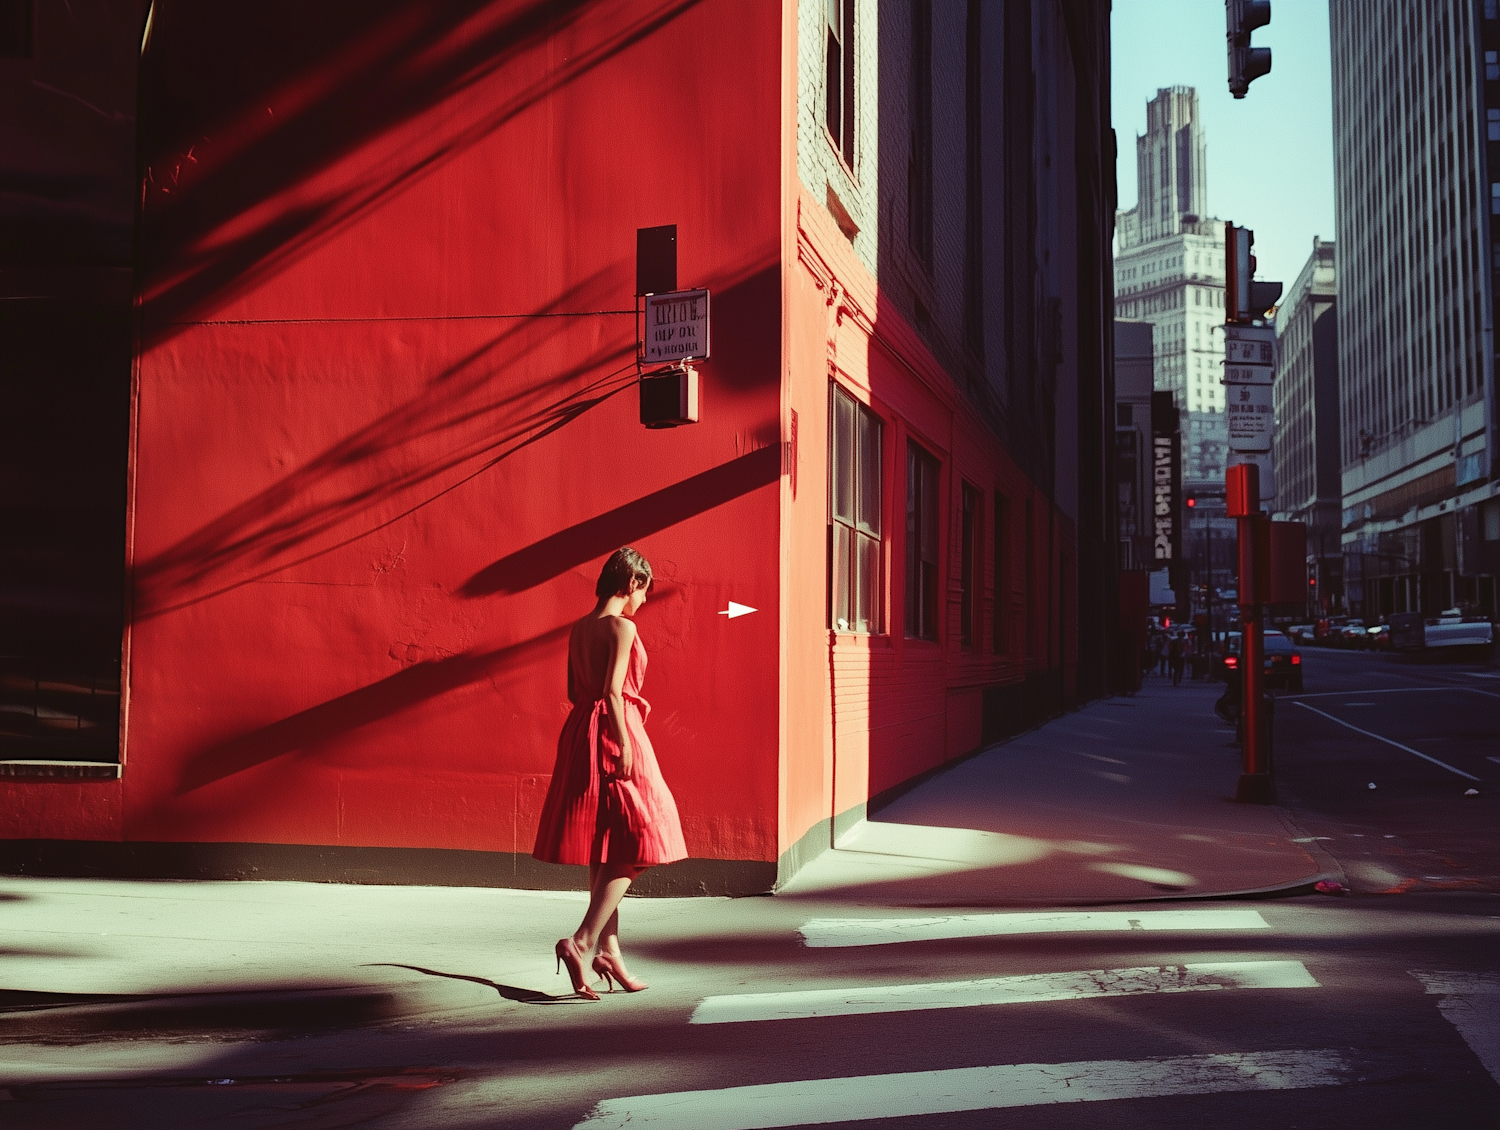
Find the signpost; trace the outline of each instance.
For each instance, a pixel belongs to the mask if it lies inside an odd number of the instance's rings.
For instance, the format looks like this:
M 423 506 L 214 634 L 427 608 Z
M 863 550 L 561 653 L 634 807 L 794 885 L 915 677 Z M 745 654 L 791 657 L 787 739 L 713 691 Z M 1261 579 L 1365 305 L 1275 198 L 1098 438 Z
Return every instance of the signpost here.
M 1268 600 L 1270 522 L 1261 509 L 1261 498 L 1275 496 L 1270 460 L 1275 428 L 1273 389 L 1276 349 L 1275 326 L 1258 324 L 1274 296 L 1257 310 L 1258 297 L 1280 292 L 1278 284 L 1254 284 L 1253 232 L 1226 224 L 1227 306 L 1225 368 L 1226 414 L 1231 455 L 1226 474 L 1227 512 L 1238 521 L 1238 586 L 1242 639 L 1239 671 L 1243 724 L 1243 768 L 1236 799 L 1251 803 L 1269 803 L 1274 797 L 1269 726 L 1262 690 L 1264 677 L 1264 607 Z

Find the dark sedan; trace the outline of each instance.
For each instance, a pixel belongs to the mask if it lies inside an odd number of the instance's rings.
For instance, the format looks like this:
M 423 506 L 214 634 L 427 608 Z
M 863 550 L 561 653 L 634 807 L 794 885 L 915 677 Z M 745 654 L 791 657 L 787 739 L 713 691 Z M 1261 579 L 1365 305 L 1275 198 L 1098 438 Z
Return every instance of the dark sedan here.
M 1265 669 L 1264 683 L 1267 688 L 1280 687 L 1291 693 L 1301 693 L 1303 689 L 1302 660 L 1300 652 L 1282 632 L 1267 629 L 1264 633 Z M 1218 676 L 1225 679 L 1238 674 L 1242 641 L 1241 633 L 1233 632 L 1227 634 L 1218 663 Z

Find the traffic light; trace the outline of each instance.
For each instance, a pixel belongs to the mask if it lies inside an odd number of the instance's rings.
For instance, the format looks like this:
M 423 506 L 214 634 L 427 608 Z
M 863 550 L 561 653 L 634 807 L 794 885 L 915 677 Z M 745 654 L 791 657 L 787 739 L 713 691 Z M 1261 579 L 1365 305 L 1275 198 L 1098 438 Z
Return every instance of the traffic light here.
M 1255 236 L 1252 229 L 1225 223 L 1225 249 L 1226 253 L 1225 294 L 1226 322 L 1247 323 L 1263 318 L 1279 299 L 1283 290 L 1282 282 L 1255 281 L 1257 262 L 1253 252 Z
M 1225 0 L 1226 7 L 1229 89 L 1235 99 L 1245 98 L 1250 82 L 1272 71 L 1272 53 L 1270 48 L 1252 47 L 1250 42 L 1252 31 L 1268 24 L 1271 19 L 1271 0 Z
M 1308 585 L 1310 590 L 1315 590 L 1317 586 L 1317 577 L 1316 572 L 1310 570 L 1308 578 Z
M 1196 500 L 1194 495 L 1189 494 L 1185 498 L 1184 503 L 1186 507 L 1190 509 L 1195 508 Z

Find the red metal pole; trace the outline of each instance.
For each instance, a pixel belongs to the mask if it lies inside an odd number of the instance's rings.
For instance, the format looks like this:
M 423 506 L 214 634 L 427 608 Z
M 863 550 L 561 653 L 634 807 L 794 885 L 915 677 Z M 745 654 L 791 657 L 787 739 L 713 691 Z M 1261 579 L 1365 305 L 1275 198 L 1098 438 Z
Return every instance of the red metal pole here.
M 1267 727 L 1263 701 L 1264 661 L 1263 610 L 1268 579 L 1262 566 L 1268 550 L 1269 528 L 1267 517 L 1260 512 L 1258 469 L 1253 464 L 1231 467 L 1225 481 L 1229 512 L 1237 518 L 1239 578 L 1238 585 L 1242 642 L 1240 667 L 1242 716 L 1244 720 L 1244 742 L 1242 752 L 1242 773 L 1237 790 L 1237 800 L 1249 803 L 1269 803 L 1273 798 Z

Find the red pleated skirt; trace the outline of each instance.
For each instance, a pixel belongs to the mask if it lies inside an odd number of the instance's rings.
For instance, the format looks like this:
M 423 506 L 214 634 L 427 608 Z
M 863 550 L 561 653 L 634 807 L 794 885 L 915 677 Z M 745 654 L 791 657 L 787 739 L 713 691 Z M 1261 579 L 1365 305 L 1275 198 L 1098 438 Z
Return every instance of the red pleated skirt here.
M 625 718 L 634 753 L 633 778 L 623 782 L 613 776 L 622 752 L 611 735 L 605 699 L 575 703 L 560 735 L 556 761 L 537 832 L 533 854 L 540 861 L 564 864 L 601 863 L 659 865 L 688 857 L 674 798 L 661 775 L 644 723 L 650 709 L 644 698 L 625 692 Z

